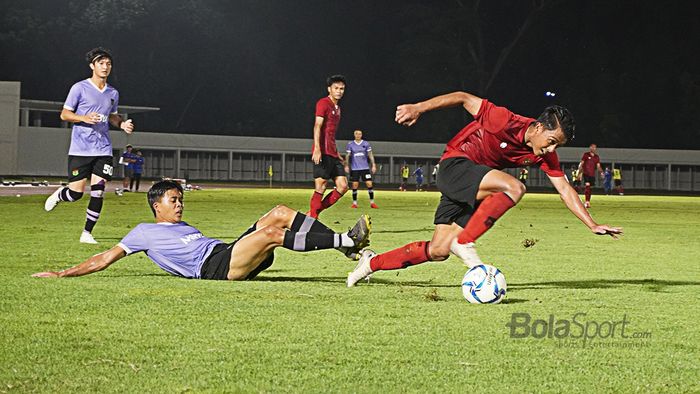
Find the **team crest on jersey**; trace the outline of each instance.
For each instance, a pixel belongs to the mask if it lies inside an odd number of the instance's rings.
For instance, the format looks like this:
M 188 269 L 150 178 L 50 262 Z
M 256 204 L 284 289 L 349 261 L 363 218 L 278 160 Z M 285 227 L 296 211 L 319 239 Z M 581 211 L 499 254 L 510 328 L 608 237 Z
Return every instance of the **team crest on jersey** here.
M 532 161 L 531 160 L 530 158 L 527 158 L 523 160 L 522 164 L 525 165 L 530 165 Z
M 73 169 L 72 172 L 72 176 L 77 176 L 79 174 L 79 170 L 77 169 Z

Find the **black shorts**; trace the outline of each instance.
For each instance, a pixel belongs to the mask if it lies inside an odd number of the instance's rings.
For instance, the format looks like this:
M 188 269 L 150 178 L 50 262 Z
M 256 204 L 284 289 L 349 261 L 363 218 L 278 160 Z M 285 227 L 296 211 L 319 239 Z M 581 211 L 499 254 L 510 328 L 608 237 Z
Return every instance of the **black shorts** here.
M 113 160 L 112 156 L 75 156 L 69 155 L 68 164 L 68 180 L 71 182 L 89 178 L 93 174 L 103 178 L 108 181 L 112 180 L 113 170 Z
M 321 162 L 313 165 L 313 174 L 314 178 L 333 179 L 340 176 L 345 176 L 345 170 L 343 165 L 339 159 L 335 157 L 326 155 L 322 155 Z
M 369 169 L 365 169 L 363 170 L 351 170 L 350 175 L 350 181 L 353 182 L 368 181 L 372 181 L 372 175 Z
M 596 178 L 595 176 L 588 176 L 584 175 L 583 177 L 584 183 L 588 183 L 595 186 Z
M 134 174 L 133 168 L 129 166 L 125 166 L 124 171 L 124 176 L 127 177 L 132 177 Z
M 435 213 L 434 224 L 447 224 L 456 223 L 464 228 L 476 208 L 476 199 L 480 184 L 485 175 L 493 168 L 477 164 L 466 158 L 447 158 L 440 162 L 440 169 L 437 176 L 437 186 L 442 195 Z
M 622 181 L 620 179 L 616 179 L 615 181 L 614 179 L 614 185 L 616 186 L 620 186 L 622 185 Z
M 229 244 L 223 243 L 216 245 L 202 266 L 200 273 L 200 279 L 219 280 L 228 280 L 227 276 L 230 268 L 230 263 L 232 251 L 235 244 L 241 239 L 256 230 L 256 223 L 239 236 L 237 240 Z M 253 271 L 249 273 L 245 280 L 249 280 L 254 278 L 261 272 L 271 266 L 274 260 L 274 255 L 272 252 L 268 257 L 257 266 Z

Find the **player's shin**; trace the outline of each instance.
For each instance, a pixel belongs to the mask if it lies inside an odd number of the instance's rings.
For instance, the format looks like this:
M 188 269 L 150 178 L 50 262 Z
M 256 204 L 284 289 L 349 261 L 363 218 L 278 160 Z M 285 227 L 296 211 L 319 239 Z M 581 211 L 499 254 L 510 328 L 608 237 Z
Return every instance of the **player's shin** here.
M 284 237 L 282 246 L 287 249 L 297 251 L 308 251 L 330 249 L 339 247 L 344 245 L 344 241 L 341 234 L 335 234 L 304 232 L 286 231 Z
M 298 232 L 311 232 L 316 233 L 335 234 L 335 232 L 316 219 L 299 212 L 297 212 L 290 228 L 291 231 Z
M 322 209 L 322 204 L 323 194 L 316 191 L 315 190 L 310 201 L 310 205 L 309 216 L 316 218 Z
M 465 227 L 458 236 L 457 241 L 462 244 L 474 242 L 482 235 L 492 227 L 496 220 L 500 218 L 506 212 L 516 204 L 504 191 L 490 195 L 481 202 Z
M 430 241 L 417 241 L 403 246 L 394 250 L 377 255 L 372 258 L 370 265 L 372 272 L 380 270 L 392 270 L 406 268 L 410 266 L 421 264 L 430 260 L 429 249 Z
M 322 200 L 321 205 L 321 210 L 324 210 L 328 208 L 337 202 L 343 195 L 335 189 L 334 189 Z
M 104 181 L 97 184 L 91 185 L 90 200 L 87 209 L 86 214 L 86 218 L 85 231 L 91 233 L 94 227 L 100 216 L 103 204 L 103 196 L 105 188 Z

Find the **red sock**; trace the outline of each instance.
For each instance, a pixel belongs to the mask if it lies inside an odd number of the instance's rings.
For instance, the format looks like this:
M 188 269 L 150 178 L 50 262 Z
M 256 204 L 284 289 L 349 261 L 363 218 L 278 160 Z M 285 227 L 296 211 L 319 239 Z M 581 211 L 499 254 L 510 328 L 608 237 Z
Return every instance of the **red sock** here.
M 474 242 L 482 235 L 491 228 L 495 221 L 503 215 L 508 210 L 516 204 L 506 193 L 500 192 L 491 195 L 481 201 L 476 210 L 468 222 L 466 226 L 459 235 L 457 239 L 459 243 L 465 243 Z
M 327 195 L 326 196 L 321 203 L 321 208 L 319 212 L 328 208 L 337 202 L 343 195 L 338 192 L 337 189 L 333 189 L 333 191 Z
M 322 199 L 323 195 L 322 194 L 315 191 L 314 192 L 310 201 L 310 208 L 309 215 L 314 218 L 318 218 L 318 213 L 322 210 L 321 204 L 322 206 Z
M 591 197 L 591 189 L 590 185 L 586 185 L 585 188 L 585 201 L 588 202 L 590 201 Z
M 406 268 L 413 265 L 417 265 L 429 261 L 429 241 L 418 241 L 403 246 L 388 252 L 383 253 L 374 257 L 370 262 L 371 271 L 386 270 L 392 270 Z

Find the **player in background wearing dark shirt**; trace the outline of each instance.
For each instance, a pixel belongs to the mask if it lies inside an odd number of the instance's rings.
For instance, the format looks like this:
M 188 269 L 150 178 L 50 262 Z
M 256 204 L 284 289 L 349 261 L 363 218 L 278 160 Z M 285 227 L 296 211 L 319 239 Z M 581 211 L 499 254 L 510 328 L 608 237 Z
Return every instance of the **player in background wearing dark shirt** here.
M 583 176 L 585 201 L 584 205 L 586 208 L 590 208 L 590 204 L 592 193 L 592 187 L 595 183 L 596 177 L 596 169 L 602 178 L 604 177 L 603 170 L 600 163 L 600 158 L 597 154 L 597 145 L 592 143 L 589 147 L 589 152 L 584 153 L 578 167 L 578 173 L 579 177 Z
M 576 192 L 569 184 L 561 168 L 555 149 L 574 137 L 575 123 L 569 111 L 559 106 L 549 106 L 537 120 L 517 115 L 503 107 L 499 107 L 482 98 L 462 91 L 435 97 L 423 102 L 398 106 L 395 119 L 397 123 L 411 127 L 423 113 L 443 108 L 461 106 L 475 118 L 448 143 L 441 159 L 437 183 L 442 196 L 435 215 L 435 230 L 431 241 L 417 241 L 378 255 L 368 249 L 362 250 L 358 266 L 348 275 L 347 286 L 352 286 L 375 271 L 400 269 L 430 261 L 443 261 L 453 253 L 471 268 L 482 263 L 474 247 L 476 240 L 493 226 L 494 222 L 519 202 L 526 190 L 525 186 L 514 177 L 499 170 L 510 167 L 524 167 L 538 165 L 546 173 L 568 209 L 595 234 L 616 237 L 622 233 L 622 229 L 596 223 L 584 207 Z
M 322 98 L 316 103 L 315 120 L 313 131 L 313 147 L 312 154 L 314 183 L 315 189 L 310 204 L 309 216 L 317 218 L 321 212 L 336 203 L 348 191 L 348 185 L 343 163 L 337 150 L 335 135 L 341 114 L 341 110 L 338 104 L 344 93 L 346 85 L 344 75 L 334 75 L 327 79 L 328 96 Z M 328 179 L 333 179 L 336 187 L 324 197 Z

